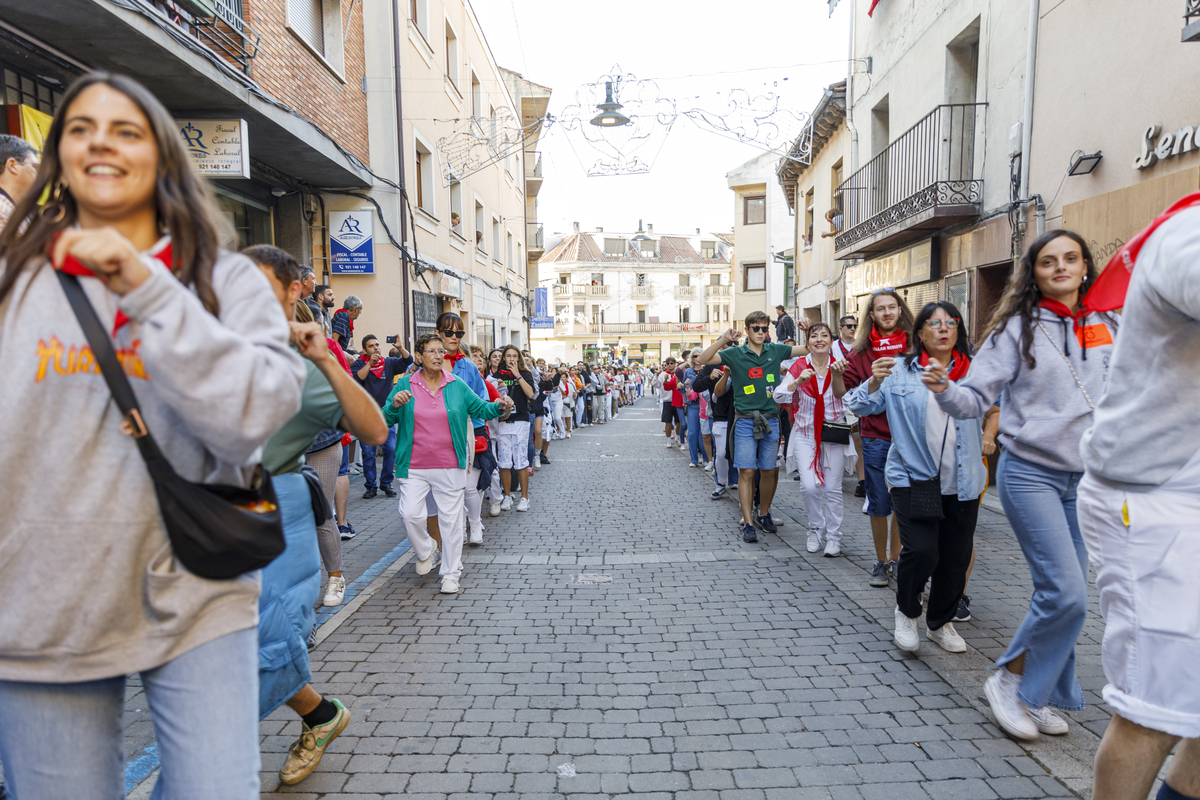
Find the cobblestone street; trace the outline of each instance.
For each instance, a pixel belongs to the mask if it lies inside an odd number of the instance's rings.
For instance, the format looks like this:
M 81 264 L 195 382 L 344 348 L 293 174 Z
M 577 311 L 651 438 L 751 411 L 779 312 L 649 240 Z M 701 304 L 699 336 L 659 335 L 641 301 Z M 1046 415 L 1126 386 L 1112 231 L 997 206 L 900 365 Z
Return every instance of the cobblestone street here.
M 981 694 L 985 671 L 1025 612 L 1029 589 L 1028 570 L 1002 515 L 982 510 L 977 538 L 978 561 L 969 587 L 975 620 L 958 626 L 972 649 L 950 656 L 924 640 L 919 658 L 902 654 L 891 641 L 893 592 L 866 584 L 873 549 L 860 503 L 847 492 L 847 532 L 840 560 L 805 553 L 799 484 L 782 481 L 776 508 L 786 519 L 779 533 L 744 545 L 737 534 L 738 509 L 732 500 L 709 501 L 712 477 L 687 467 L 684 454 L 664 447 L 656 406 L 647 398 L 606 426 L 584 429 L 550 448 L 551 463 L 531 479 L 531 512 L 486 519 L 485 546 L 467 551 L 460 595 L 440 596 L 435 574 L 415 576 L 394 505 L 382 497 L 364 502 L 352 488 L 351 519 L 361 534 L 347 545 L 348 602 L 321 614 L 320 644 L 312 654 L 315 686 L 350 707 L 354 719 L 313 775 L 295 787 L 279 786 L 276 773 L 301 726 L 285 707 L 263 723 L 263 791 L 317 798 L 537 799 L 631 797 L 659 800 L 774 800 L 778 798 L 1029 798 L 1090 793 L 1092 755 L 1109 714 L 1099 701 L 1101 623 L 1093 610 L 1079 647 L 1080 677 L 1090 702 L 1065 737 L 1019 746 L 992 724 Z M 608 584 L 573 584 L 577 575 L 606 575 Z

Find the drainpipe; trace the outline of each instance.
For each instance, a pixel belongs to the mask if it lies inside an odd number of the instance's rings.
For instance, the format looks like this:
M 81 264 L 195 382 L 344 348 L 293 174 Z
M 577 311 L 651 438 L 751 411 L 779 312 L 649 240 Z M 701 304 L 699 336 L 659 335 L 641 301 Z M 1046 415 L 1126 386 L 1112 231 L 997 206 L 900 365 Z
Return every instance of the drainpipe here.
M 853 99 L 853 77 L 856 65 L 855 38 L 856 26 L 855 22 L 856 16 L 856 1 L 852 0 L 850 7 L 849 65 L 847 77 L 845 120 L 851 137 L 851 167 L 848 174 L 852 175 L 858 170 L 858 132 L 853 121 L 852 105 Z
M 405 150 L 403 136 L 403 124 L 401 78 L 401 25 L 405 18 L 401 18 L 399 0 L 392 0 L 392 5 L 394 34 L 393 38 L 394 72 L 398 145 L 398 182 L 401 187 L 405 187 Z M 407 238 L 407 205 L 405 196 L 398 196 L 399 207 L 403 301 L 402 302 L 404 331 L 407 337 L 413 329 L 410 322 L 409 258 L 406 246 Z M 407 349 L 411 349 L 411 340 Z
M 1030 13 L 1028 33 L 1025 84 L 1023 124 L 1022 128 L 1020 188 L 1020 197 L 1025 198 L 1024 203 L 1029 203 L 1029 181 L 1035 81 L 1039 23 L 1040 19 L 1040 0 L 1030 0 Z

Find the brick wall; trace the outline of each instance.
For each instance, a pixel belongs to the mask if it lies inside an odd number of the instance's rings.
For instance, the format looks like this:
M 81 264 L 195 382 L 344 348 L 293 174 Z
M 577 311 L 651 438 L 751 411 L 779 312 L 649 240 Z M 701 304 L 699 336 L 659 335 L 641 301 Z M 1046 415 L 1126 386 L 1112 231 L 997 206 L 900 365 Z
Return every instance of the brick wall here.
M 257 56 L 251 63 L 251 76 L 262 88 L 312 122 L 365 163 L 369 163 L 366 96 L 361 89 L 365 67 L 362 0 L 341 0 L 342 27 L 345 32 L 343 83 L 286 26 L 286 0 L 243 0 L 244 20 L 262 38 Z

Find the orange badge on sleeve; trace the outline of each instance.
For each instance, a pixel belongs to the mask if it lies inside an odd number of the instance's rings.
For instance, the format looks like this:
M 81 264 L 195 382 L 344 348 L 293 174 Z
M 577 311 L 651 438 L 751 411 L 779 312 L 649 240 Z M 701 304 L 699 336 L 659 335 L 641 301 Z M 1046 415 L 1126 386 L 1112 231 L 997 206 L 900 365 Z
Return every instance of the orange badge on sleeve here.
M 1113 344 L 1113 339 L 1109 330 L 1106 325 L 1102 324 L 1097 324 L 1087 325 L 1076 332 L 1081 345 L 1090 348 Z

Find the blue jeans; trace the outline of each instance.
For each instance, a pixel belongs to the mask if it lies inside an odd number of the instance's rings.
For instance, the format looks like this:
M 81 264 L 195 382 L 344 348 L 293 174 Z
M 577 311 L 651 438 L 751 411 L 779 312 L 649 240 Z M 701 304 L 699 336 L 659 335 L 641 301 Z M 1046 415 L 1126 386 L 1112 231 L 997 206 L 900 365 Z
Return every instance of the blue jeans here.
M 733 423 L 734 449 L 734 469 L 747 469 L 772 470 L 777 469 L 780 432 L 778 416 L 773 415 L 768 417 L 769 432 L 757 441 L 753 436 L 754 420 L 746 418 L 739 418 Z
M 251 628 L 223 636 L 189 651 L 160 666 L 140 673 L 154 724 L 162 769 L 151 798 L 228 798 L 232 800 L 258 800 L 260 760 L 257 708 L 257 630 Z M 0 727 L 0 752 L 9 794 L 14 800 L 64 800 L 87 797 L 96 800 L 122 800 L 126 797 L 122 718 L 127 678 L 123 675 L 89 682 L 57 684 L 0 681 L 0 703 L 5 721 Z
M 1080 710 L 1086 704 L 1075 674 L 1075 644 L 1086 618 L 1088 557 L 1076 516 L 1076 491 L 1083 473 L 1066 472 L 1036 465 L 1004 451 L 998 463 L 997 478 L 1000 500 L 1030 568 L 1034 589 L 1028 612 L 1003 656 L 995 664 L 1000 667 L 1024 653 L 1026 657 L 1018 695 L 1029 707 L 1051 706 L 1066 710 Z
M 679 434 L 681 442 L 687 441 L 688 425 L 686 407 L 675 407 L 674 410 L 679 423 Z
M 693 434 L 687 438 L 691 463 L 696 464 L 700 461 L 706 460 L 705 455 L 702 450 L 700 428 L 700 410 L 699 403 L 688 402 L 686 406 L 686 414 L 688 430 Z
M 885 476 L 885 467 L 891 445 L 890 441 L 872 437 L 862 436 L 865 486 L 868 500 L 867 512 L 870 517 L 888 517 L 892 512 L 891 498 Z
M 381 456 L 382 460 L 378 485 L 388 487 L 392 485 L 394 477 L 395 459 L 396 429 L 393 425 L 388 431 L 387 439 L 382 446 L 360 445 L 363 450 L 363 466 L 364 484 L 367 489 L 377 489 L 376 459 L 378 451 L 382 450 Z

